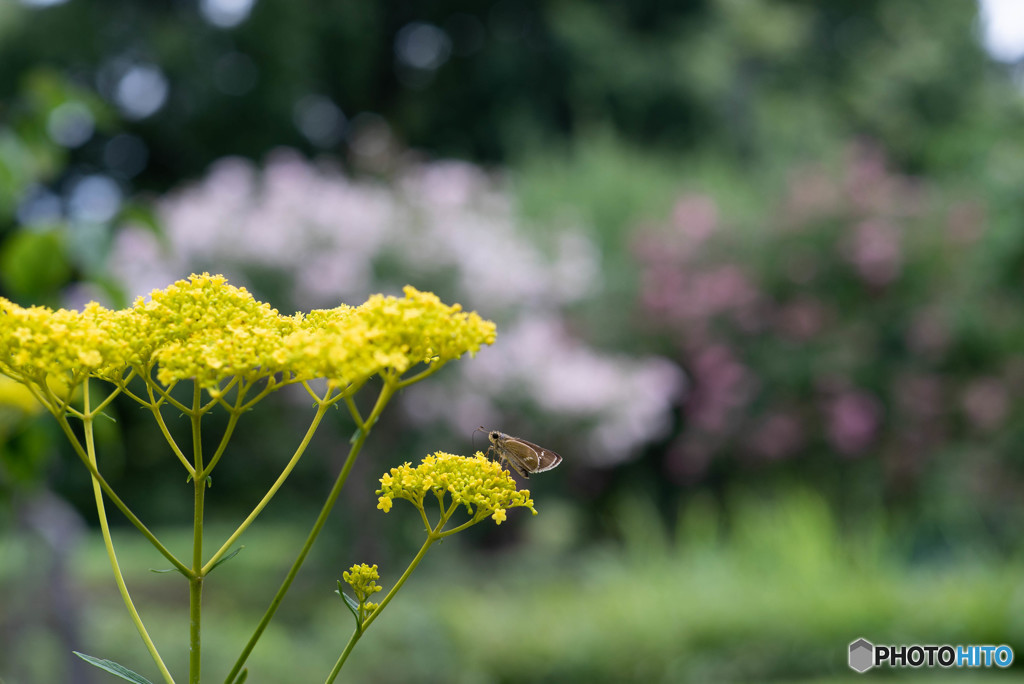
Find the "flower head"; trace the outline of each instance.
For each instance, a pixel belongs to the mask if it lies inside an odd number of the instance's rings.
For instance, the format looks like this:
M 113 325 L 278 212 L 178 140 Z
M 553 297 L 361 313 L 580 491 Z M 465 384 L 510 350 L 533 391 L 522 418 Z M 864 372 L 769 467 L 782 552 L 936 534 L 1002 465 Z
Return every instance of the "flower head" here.
M 295 356 L 294 364 L 304 366 L 313 377 L 326 377 L 334 387 L 352 384 L 376 374 L 389 372 L 400 375 L 420 363 L 442 363 L 459 358 L 464 353 L 474 354 L 484 345 L 493 343 L 496 335 L 494 323 L 483 319 L 477 314 L 463 312 L 458 304 L 446 306 L 435 295 L 406 286 L 404 298 L 374 294 L 361 306 L 314 311 L 300 319 L 298 330 L 288 337 L 285 344 Z
M 498 524 L 506 519 L 506 509 L 514 507 L 526 507 L 536 514 L 529 490 L 517 490 L 515 482 L 505 469 L 478 451 L 474 457 L 464 457 L 442 452 L 425 457 L 419 466 L 413 467 L 408 463 L 392 469 L 380 478 L 381 486 L 378 507 L 387 512 L 395 498 L 407 499 L 421 509 L 426 492 L 432 492 L 443 503 L 445 496 L 451 496 L 452 504 L 464 506 L 475 522 L 489 516 Z
M 151 293 L 148 299 L 139 298 L 130 309 L 112 311 L 91 303 L 81 312 L 38 307 L 24 308 L 0 297 L 0 373 L 41 388 L 48 378 L 58 377 L 71 388 L 91 376 L 117 381 L 133 368 L 146 378 L 155 364 L 157 379 L 165 385 L 189 379 L 215 394 L 223 381 L 238 377 L 250 382 L 283 373 L 292 381 L 325 377 L 334 388 L 357 385 L 378 373 L 397 378 L 419 364 L 440 365 L 495 341 L 495 325 L 456 305 L 446 306 L 434 295 L 406 287 L 404 299 L 374 295 L 365 304 L 284 316 L 267 304 L 256 300 L 247 290 L 229 285 L 223 276 L 203 273 Z
M 128 352 L 128 344 L 119 331 L 119 322 L 112 312 L 93 302 L 81 312 L 63 309 L 55 310 L 38 306 L 25 308 L 0 297 L 0 371 L 18 381 L 42 385 L 48 376 L 73 383 L 92 375 L 103 377 L 114 374 L 124 367 Z
M 202 387 L 211 388 L 226 377 L 241 376 L 254 379 L 288 369 L 288 358 L 280 353 L 284 338 L 296 328 L 295 318 L 282 316 L 268 304 L 256 301 L 247 290 L 229 285 L 223 276 L 203 273 L 175 283 L 162 290 L 153 290 L 148 300 L 138 299 L 130 312 L 136 329 L 134 362 L 144 363 L 153 357 L 159 364 L 158 379 L 165 384 L 184 379 L 195 379 Z
M 367 600 L 374 594 L 381 591 L 382 587 L 375 583 L 379 578 L 378 565 L 369 566 L 365 564 L 356 564 L 343 573 L 343 578 L 351 587 L 360 605 L 367 611 L 372 611 L 378 606 L 374 603 Z

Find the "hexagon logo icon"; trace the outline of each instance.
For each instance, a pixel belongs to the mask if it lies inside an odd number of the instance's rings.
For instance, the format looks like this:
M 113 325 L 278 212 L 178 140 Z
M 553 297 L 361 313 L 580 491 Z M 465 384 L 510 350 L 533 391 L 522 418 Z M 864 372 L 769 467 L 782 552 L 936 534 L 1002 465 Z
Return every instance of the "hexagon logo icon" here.
M 862 638 L 859 639 L 849 644 L 849 667 L 859 673 L 862 673 L 873 667 L 873 644 Z

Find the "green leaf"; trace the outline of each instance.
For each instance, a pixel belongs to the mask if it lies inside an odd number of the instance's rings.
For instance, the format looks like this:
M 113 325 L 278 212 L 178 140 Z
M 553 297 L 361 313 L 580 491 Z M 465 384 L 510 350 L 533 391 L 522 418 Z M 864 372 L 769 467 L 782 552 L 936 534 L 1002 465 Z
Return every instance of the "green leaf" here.
M 343 591 L 343 586 L 341 581 L 339 580 L 337 593 L 341 596 L 352 614 L 356 622 L 356 627 L 357 631 L 361 628 L 361 624 L 359 616 L 359 603 Z
M 211 566 L 210 570 L 207 574 L 220 565 L 225 562 L 231 559 L 240 553 L 242 549 L 244 549 L 246 545 L 242 545 L 237 548 L 224 556 Z
M 350 439 L 350 444 L 354 444 L 363 434 L 363 430 L 361 428 L 357 428 Z
M 241 671 L 241 672 L 237 678 L 231 684 L 244 684 L 247 678 L 248 674 L 248 669 L 246 668 Z
M 73 653 L 87 662 L 99 668 L 135 684 L 153 684 L 149 680 L 135 672 L 130 670 L 115 662 L 109 660 L 96 658 L 73 650 Z

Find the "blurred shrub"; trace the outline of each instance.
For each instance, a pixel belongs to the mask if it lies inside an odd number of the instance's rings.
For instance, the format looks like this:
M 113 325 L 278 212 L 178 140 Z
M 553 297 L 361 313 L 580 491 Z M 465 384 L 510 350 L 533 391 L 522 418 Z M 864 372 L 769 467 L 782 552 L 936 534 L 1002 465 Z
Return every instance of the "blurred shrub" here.
M 850 511 L 880 498 L 894 506 L 926 511 L 924 524 L 991 526 L 1010 534 L 1023 510 L 1016 495 L 1024 475 L 1016 446 L 1024 427 L 1024 406 L 1016 399 L 1024 385 L 1024 362 L 1019 345 L 1024 325 L 1017 289 L 991 272 L 993 244 L 1008 244 L 1002 230 L 991 230 L 985 202 L 969 194 L 891 171 L 877 149 L 857 144 L 837 165 L 815 164 L 794 168 L 778 198 L 764 200 L 760 216 L 733 223 L 714 196 L 693 193 L 680 198 L 668 223 L 638 235 L 634 250 L 643 270 L 641 303 L 650 332 L 662 335 L 692 379 L 683 428 L 665 456 L 664 470 L 679 484 L 780 473 L 795 474 L 828 488 Z
M 739 159 L 768 158 L 781 147 L 812 152 L 822 139 L 864 132 L 877 138 L 903 164 L 954 168 L 977 156 L 976 137 L 951 134 L 969 128 L 977 132 L 1013 98 L 990 87 L 996 80 L 972 29 L 977 7 L 961 0 L 881 0 L 811 3 L 798 0 L 572 3 L 549 0 L 506 0 L 484 4 L 450 0 L 421 3 L 326 4 L 310 0 L 242 2 L 152 3 L 112 0 L 102 4 L 75 1 L 39 8 L 15 7 L 0 19 L 12 27 L 0 44 L 0 98 L 9 97 L 17 75 L 33 64 L 44 63 L 98 89 L 147 158 L 135 183 L 158 191 L 201 173 L 214 159 L 234 153 L 255 159 L 277 144 L 343 153 L 357 163 L 378 166 L 382 132 L 392 134 L 404 145 L 476 160 L 506 160 L 603 125 L 645 148 L 679 151 L 715 149 Z M 110 166 L 101 144 L 91 144 L 76 152 L 76 163 Z M 979 136 L 990 143 L 998 139 L 991 129 Z
M 102 272 L 105 251 L 117 220 L 129 212 L 141 220 L 147 210 L 130 202 L 117 171 L 97 172 L 95 166 L 80 166 L 74 162 L 83 147 L 105 138 L 115 151 L 119 143 L 111 110 L 92 89 L 47 66 L 35 66 L 18 76 L 17 86 L 0 112 L 0 291 L 25 303 L 59 304 L 61 290 L 84 279 L 104 288 L 109 298 L 118 298 L 118 293 Z

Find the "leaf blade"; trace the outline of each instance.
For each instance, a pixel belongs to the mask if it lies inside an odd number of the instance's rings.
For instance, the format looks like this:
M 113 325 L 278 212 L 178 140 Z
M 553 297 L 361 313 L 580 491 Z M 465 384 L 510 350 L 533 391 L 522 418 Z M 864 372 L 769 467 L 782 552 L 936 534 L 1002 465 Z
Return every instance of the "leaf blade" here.
M 113 661 L 98 658 L 75 651 L 72 651 L 75 655 L 94 666 L 117 676 L 134 684 L 153 684 L 151 681 L 135 672 Z

